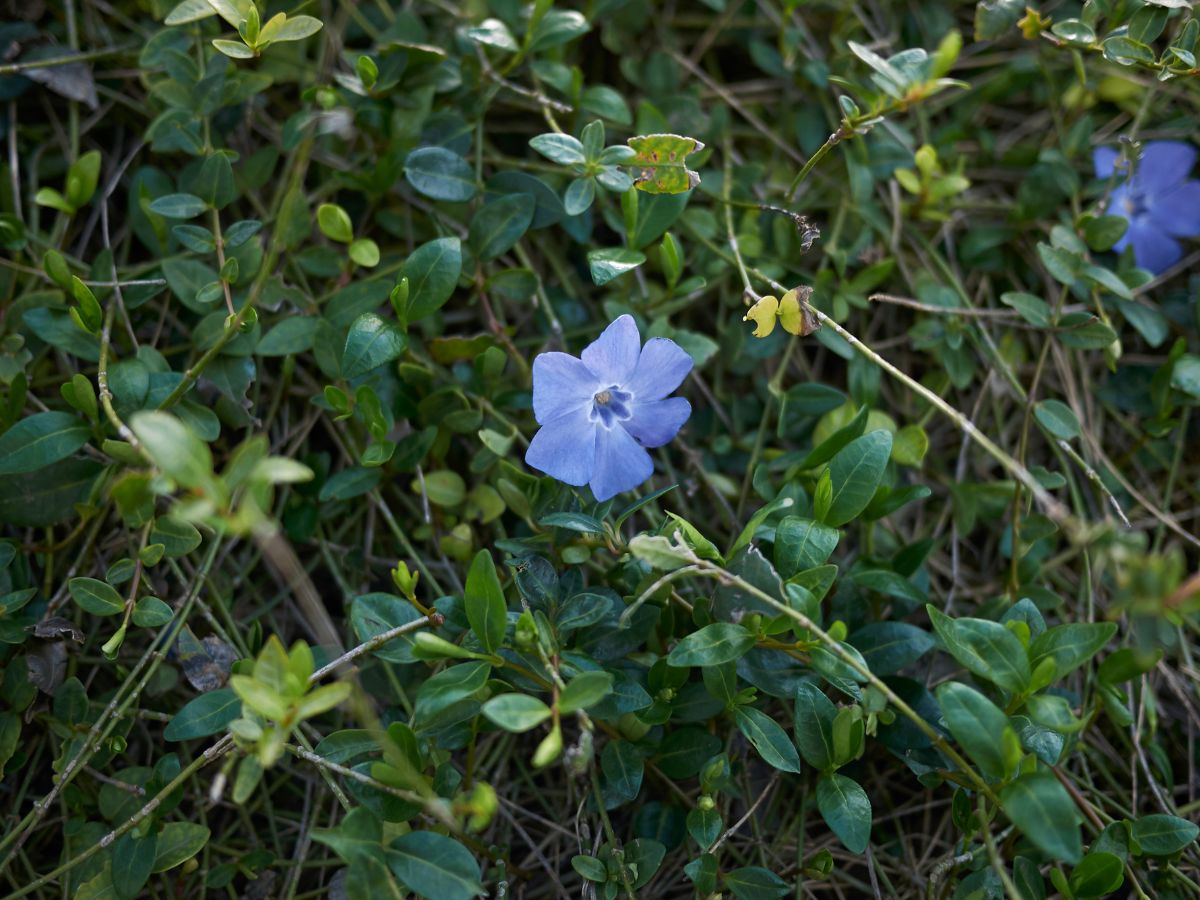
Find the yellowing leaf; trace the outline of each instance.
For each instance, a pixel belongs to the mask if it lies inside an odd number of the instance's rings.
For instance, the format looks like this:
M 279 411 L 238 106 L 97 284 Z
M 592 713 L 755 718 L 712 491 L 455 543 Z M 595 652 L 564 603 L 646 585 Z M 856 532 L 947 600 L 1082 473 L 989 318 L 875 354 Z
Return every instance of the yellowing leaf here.
M 693 138 L 670 134 L 641 135 L 628 139 L 627 143 L 637 152 L 630 165 L 637 170 L 634 180 L 635 187 L 644 192 L 656 194 L 674 194 L 683 193 L 696 187 L 700 182 L 699 174 L 687 168 L 685 160 L 688 155 L 703 149 L 704 145 Z
M 757 301 L 747 312 L 742 321 L 753 321 L 755 324 L 754 337 L 764 338 L 770 335 L 774 329 L 780 304 L 776 297 L 770 296 L 764 296 Z
M 813 289 L 805 287 L 787 291 L 780 300 L 778 314 L 782 325 L 785 330 L 793 335 L 804 336 L 811 334 L 821 326 L 807 305 L 808 300 L 811 296 Z

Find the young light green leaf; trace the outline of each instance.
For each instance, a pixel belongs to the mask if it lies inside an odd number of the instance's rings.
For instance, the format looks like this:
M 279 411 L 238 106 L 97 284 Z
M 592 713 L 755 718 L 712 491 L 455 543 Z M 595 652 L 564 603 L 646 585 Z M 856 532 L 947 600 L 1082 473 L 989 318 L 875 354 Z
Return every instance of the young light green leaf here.
M 601 701 L 611 693 L 614 679 L 611 673 L 600 671 L 587 671 L 579 674 L 568 682 L 559 697 L 559 709 L 564 715 L 593 706 Z
M 483 715 L 506 731 L 517 733 L 528 731 L 549 718 L 553 712 L 541 699 L 520 693 L 504 693 L 490 699 L 480 708 Z

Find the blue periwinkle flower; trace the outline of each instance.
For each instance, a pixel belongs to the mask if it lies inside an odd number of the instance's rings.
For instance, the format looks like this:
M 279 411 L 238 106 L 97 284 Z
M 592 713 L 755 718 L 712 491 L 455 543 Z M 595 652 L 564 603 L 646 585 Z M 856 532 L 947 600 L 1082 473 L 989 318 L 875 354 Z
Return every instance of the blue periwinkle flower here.
M 1132 244 L 1137 265 L 1156 274 L 1166 271 L 1183 257 L 1183 249 L 1175 238 L 1200 236 L 1200 181 L 1187 179 L 1197 159 L 1197 150 L 1188 143 L 1169 141 L 1147 142 L 1132 175 L 1121 181 L 1112 191 L 1106 213 L 1127 219 L 1130 227 L 1113 248 L 1119 253 Z M 1114 148 L 1100 147 L 1094 151 L 1094 164 L 1097 178 L 1110 178 L 1119 153 Z
M 672 340 L 654 337 L 643 346 L 633 317 L 623 314 L 608 326 L 598 339 L 583 350 L 581 359 L 559 351 L 539 354 L 533 364 L 533 410 L 540 427 L 526 452 L 525 463 L 574 487 L 589 484 L 599 502 L 638 486 L 653 474 L 653 463 L 645 448 L 660 447 L 672 439 L 690 416 L 691 408 L 686 398 L 669 396 L 681 383 L 693 366 L 692 358 Z

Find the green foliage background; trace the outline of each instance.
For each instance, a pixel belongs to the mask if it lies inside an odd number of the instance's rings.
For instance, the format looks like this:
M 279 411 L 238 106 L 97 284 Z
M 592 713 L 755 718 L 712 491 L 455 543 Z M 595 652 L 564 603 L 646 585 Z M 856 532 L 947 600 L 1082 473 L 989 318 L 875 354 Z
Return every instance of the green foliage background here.
M 19 7 L 1 29 L 0 168 L 0 874 L 8 897 L 553 897 L 1197 897 L 1197 696 L 1200 320 L 1194 252 L 1158 278 L 1112 250 L 1126 223 L 1102 212 L 1113 185 L 1093 178 L 1092 150 L 1195 138 L 1197 22 L 1186 0 L 932 3 L 437 0 L 433 2 L 70 0 Z M 691 419 L 640 491 L 603 503 L 527 468 L 532 359 L 547 349 L 576 353 L 622 313 L 692 354 Z

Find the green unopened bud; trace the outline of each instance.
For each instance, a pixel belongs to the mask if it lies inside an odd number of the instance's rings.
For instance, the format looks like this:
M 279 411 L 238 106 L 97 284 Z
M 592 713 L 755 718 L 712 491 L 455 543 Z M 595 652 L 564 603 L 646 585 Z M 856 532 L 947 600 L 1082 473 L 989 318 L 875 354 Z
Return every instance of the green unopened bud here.
M 697 800 L 697 808 L 702 811 L 709 811 L 715 808 L 715 800 L 708 794 L 704 794 Z
M 563 746 L 561 727 L 556 723 L 550 732 L 540 743 L 532 759 L 532 765 L 537 769 L 543 768 L 556 760 L 562 752 Z
M 126 628 L 123 624 L 106 643 L 102 647 L 102 652 L 107 659 L 114 659 L 116 655 L 123 643 L 126 633 Z

